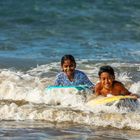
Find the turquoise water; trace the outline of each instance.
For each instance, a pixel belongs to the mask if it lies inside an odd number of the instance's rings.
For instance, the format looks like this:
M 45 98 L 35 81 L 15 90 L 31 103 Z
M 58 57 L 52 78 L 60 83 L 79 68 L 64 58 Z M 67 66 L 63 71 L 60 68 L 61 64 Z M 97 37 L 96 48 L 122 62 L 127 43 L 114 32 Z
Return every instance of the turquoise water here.
M 120 1 L 111 0 L 107 1 L 103 0 L 98 1 L 86 0 L 88 1 L 82 0 L 78 1 L 70 0 L 65 1 L 63 0 L 37 0 L 23 1 L 23 2 L 16 0 L 0 0 L 0 57 L 20 58 L 25 59 L 33 60 L 37 63 L 44 61 L 47 63 L 60 60 L 60 57 L 65 54 L 71 53 L 78 59 L 90 59 L 94 61 L 97 60 L 108 60 L 128 62 L 139 62 L 140 58 L 139 45 L 140 47 L 140 30 L 139 26 L 140 22 L 140 4 L 139 0 L 127 1 Z

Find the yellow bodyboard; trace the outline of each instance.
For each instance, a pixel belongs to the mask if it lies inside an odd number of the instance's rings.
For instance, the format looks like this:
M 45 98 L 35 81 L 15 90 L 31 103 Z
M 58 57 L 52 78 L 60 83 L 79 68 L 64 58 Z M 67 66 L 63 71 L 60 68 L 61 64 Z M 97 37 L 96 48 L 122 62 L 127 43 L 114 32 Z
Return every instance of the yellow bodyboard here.
M 126 96 L 115 96 L 107 97 L 99 98 L 95 99 L 97 98 L 90 100 L 88 103 L 87 101 L 87 105 L 91 106 L 104 104 L 109 103 L 123 99 L 138 99 L 134 96 L 128 96 L 130 95 Z

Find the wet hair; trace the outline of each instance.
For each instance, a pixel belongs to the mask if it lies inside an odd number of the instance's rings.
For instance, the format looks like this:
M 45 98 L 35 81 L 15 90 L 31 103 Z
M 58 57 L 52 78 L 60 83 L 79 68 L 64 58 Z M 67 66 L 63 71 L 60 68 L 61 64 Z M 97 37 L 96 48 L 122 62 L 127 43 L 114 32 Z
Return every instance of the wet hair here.
M 66 55 L 64 55 L 61 59 L 61 67 L 63 65 L 65 60 L 69 60 L 75 64 L 76 65 L 75 59 L 72 55 L 68 54 Z
M 108 73 L 114 77 L 115 77 L 114 70 L 111 66 L 107 65 L 105 66 L 101 66 L 98 73 L 99 77 L 100 77 L 100 76 L 103 72 L 107 72 Z

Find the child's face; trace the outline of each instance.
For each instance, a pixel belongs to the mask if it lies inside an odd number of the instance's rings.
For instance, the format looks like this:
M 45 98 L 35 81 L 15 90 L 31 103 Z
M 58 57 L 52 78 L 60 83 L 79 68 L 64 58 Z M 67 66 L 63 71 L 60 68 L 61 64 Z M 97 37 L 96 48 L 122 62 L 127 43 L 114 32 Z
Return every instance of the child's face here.
M 114 78 L 115 77 L 106 72 L 102 72 L 104 73 L 101 73 L 100 77 L 100 81 L 103 87 L 103 88 L 107 89 L 111 89 L 113 84 Z
M 71 60 L 67 59 L 69 60 L 65 60 L 62 66 L 63 71 L 65 72 L 67 76 L 69 76 L 73 75 L 76 65 L 75 67 L 75 62 L 74 64 Z

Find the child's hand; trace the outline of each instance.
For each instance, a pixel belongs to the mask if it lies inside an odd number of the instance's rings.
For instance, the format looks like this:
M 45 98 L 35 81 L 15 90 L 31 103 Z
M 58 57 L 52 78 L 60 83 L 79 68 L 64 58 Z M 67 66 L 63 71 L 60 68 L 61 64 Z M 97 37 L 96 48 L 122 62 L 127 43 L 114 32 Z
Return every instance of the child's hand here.
M 139 96 L 136 94 L 130 94 L 130 96 L 134 96 L 136 99 L 139 98 L 140 98 L 140 96 Z

